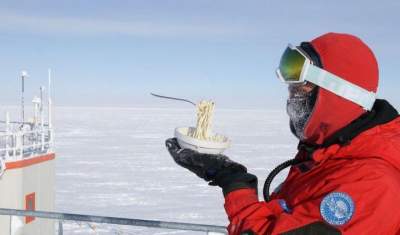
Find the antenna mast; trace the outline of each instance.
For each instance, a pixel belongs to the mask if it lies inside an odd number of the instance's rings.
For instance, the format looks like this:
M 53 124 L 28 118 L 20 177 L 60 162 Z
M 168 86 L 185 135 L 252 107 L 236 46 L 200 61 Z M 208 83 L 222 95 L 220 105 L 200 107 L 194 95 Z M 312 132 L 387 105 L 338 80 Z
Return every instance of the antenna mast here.
M 48 69 L 48 93 L 47 91 L 48 95 L 48 126 L 50 130 L 52 127 L 52 108 L 51 91 L 51 69 Z
M 21 71 L 22 88 L 21 97 L 21 111 L 22 117 L 21 115 L 22 121 L 22 127 L 24 124 L 24 81 L 27 77 L 28 79 L 28 75 L 26 71 Z

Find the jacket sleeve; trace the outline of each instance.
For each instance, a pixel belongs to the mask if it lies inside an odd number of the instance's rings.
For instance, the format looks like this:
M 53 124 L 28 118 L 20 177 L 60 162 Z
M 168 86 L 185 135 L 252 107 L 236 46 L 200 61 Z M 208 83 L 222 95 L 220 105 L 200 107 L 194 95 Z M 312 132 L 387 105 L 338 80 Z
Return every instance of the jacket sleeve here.
M 296 199 L 295 205 L 286 205 L 285 201 L 281 199 L 274 199 L 268 202 L 259 201 L 256 190 L 249 188 L 232 191 L 225 196 L 225 207 L 230 223 L 228 227 L 229 235 L 255 234 L 282 234 L 286 235 L 315 234 L 398 234 L 400 231 L 400 213 L 397 205 L 400 200 L 400 177 L 398 171 L 384 167 L 384 170 L 379 163 L 358 167 L 354 171 L 354 175 L 358 174 L 359 178 L 354 177 L 350 177 L 351 180 L 326 181 L 320 189 L 319 187 L 315 194 Z M 344 192 L 350 196 L 354 202 L 354 213 L 349 221 L 344 226 L 331 225 L 324 220 L 321 215 L 320 208 L 321 201 L 332 192 Z M 360 175 L 358 171 L 365 171 Z
M 289 207 L 283 199 L 274 199 L 268 202 L 259 202 L 255 189 L 239 189 L 228 194 L 225 198 L 225 209 L 228 215 L 230 223 L 228 227 L 228 231 L 230 235 L 265 234 L 278 234 L 275 232 L 279 231 L 279 234 L 294 234 L 299 235 L 304 234 L 341 234 L 339 230 L 323 222 L 316 216 L 305 217 L 301 208 L 296 208 L 293 210 Z M 316 201 L 310 200 L 300 207 L 311 207 L 316 208 Z

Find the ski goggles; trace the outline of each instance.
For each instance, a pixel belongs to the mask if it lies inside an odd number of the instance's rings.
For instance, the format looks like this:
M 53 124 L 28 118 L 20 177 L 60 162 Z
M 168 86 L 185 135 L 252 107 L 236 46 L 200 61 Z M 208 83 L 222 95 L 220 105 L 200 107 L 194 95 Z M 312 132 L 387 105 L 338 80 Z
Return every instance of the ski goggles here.
M 376 98 L 376 94 L 361 87 L 351 83 L 340 77 L 314 65 L 312 61 L 307 54 L 300 50 L 300 49 L 289 44 L 281 58 L 279 66 L 276 72 L 279 79 L 288 84 L 303 84 L 307 82 L 310 82 L 331 92 L 339 96 L 358 104 L 366 110 L 371 110 Z

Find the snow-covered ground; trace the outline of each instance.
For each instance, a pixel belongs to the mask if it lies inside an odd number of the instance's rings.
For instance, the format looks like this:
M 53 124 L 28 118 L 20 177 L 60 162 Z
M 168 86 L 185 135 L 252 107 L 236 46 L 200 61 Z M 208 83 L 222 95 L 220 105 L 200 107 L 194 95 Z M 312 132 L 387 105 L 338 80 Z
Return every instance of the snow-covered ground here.
M 219 188 L 209 186 L 193 174 L 175 164 L 167 152 L 163 141 L 172 136 L 175 126 L 192 126 L 195 122 L 195 109 L 139 108 L 97 108 L 57 107 L 55 111 L 56 145 L 57 160 L 56 165 L 56 210 L 66 212 L 156 220 L 221 225 L 227 225 L 228 221 L 224 211 L 222 194 Z M 284 110 L 222 110 L 217 107 L 214 119 L 214 130 L 231 138 L 232 146 L 224 154 L 248 167 L 249 171 L 258 176 L 260 193 L 267 174 L 278 164 L 292 157 L 296 151 L 297 142 L 290 132 L 288 125 L 288 119 Z M 98 234 L 118 234 L 118 229 L 125 232 L 121 234 L 205 234 L 201 233 L 133 227 L 95 225 Z M 85 225 L 66 223 L 64 234 L 97 234 Z M 274 180 L 272 188 L 282 181 L 286 174 L 283 172 Z

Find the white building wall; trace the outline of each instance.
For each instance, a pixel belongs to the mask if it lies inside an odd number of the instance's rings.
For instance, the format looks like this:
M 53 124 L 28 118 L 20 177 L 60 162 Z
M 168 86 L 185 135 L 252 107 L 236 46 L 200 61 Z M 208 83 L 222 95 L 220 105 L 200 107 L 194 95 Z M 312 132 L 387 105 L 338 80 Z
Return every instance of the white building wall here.
M 27 194 L 35 193 L 35 210 L 46 211 L 54 211 L 55 193 L 55 161 L 53 159 L 20 168 L 11 169 L 7 169 L 0 180 L 0 207 L 4 208 L 21 209 L 25 209 L 26 203 L 25 198 Z M 11 229 L 12 235 L 55 235 L 55 227 L 54 220 L 41 219 L 36 218 L 31 222 L 27 224 L 25 222 L 25 217 L 15 217 L 11 222 L 15 226 Z M 0 234 L 5 235 L 10 234 L 10 216 L 0 216 Z

